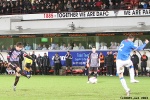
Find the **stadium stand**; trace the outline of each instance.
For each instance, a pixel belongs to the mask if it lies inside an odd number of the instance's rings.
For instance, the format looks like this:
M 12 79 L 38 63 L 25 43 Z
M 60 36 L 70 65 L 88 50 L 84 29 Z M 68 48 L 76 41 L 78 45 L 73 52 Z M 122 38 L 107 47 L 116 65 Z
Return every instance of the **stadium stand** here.
M 133 9 L 149 9 L 150 7 L 150 1 L 148 0 L 122 0 L 101 0 L 50 0 L 52 1 L 46 0 L 35 0 L 31 1 L 27 0 L 7 0 L 9 1 L 4 0 L 0 0 L 0 14 L 3 15 L 20 14 L 27 14 L 44 13 L 62 12 L 71 11 L 95 11 L 106 10 L 110 10 Z

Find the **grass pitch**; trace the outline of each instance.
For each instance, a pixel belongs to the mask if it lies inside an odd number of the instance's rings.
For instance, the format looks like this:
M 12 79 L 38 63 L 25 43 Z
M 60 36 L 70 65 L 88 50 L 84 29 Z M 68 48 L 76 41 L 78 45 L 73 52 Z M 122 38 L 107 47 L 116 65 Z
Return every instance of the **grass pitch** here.
M 96 84 L 87 84 L 87 76 L 46 76 L 42 76 L 36 75 L 38 76 L 33 76 L 29 79 L 26 78 L 22 76 L 21 77 L 16 90 L 14 92 L 12 88 L 15 77 L 16 76 L 4 75 L 0 75 L 0 100 L 117 100 L 128 99 L 124 96 L 126 96 L 125 92 L 121 84 L 119 79 L 115 76 L 111 77 L 105 76 L 99 76 L 98 79 L 98 83 Z M 131 99 L 135 99 L 135 98 L 140 100 L 143 98 L 150 99 L 150 77 L 137 77 L 136 79 L 140 81 L 140 83 L 130 83 L 129 77 L 125 77 L 127 84 L 131 90 L 131 94 L 129 98 Z

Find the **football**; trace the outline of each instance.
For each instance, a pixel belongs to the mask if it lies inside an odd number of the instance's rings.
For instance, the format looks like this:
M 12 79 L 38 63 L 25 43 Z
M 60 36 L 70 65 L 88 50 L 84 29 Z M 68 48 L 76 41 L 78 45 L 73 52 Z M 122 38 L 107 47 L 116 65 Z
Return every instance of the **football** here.
M 150 67 L 146 67 L 147 72 L 150 72 Z
M 95 77 L 91 77 L 89 80 L 90 83 L 95 84 L 97 83 L 97 78 Z

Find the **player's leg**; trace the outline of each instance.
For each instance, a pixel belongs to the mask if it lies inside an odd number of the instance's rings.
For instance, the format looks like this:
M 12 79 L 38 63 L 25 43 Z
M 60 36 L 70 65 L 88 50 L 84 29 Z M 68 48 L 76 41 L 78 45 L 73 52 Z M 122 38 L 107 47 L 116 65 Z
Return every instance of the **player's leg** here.
M 72 76 L 72 66 L 70 66 L 70 71 Z
M 146 76 L 147 75 L 146 72 L 146 66 L 144 66 L 144 75 Z
M 21 70 L 18 66 L 16 69 L 16 76 L 13 88 L 14 91 L 16 91 L 16 87 L 19 81 L 20 75 L 21 75 L 19 71 Z
M 128 97 L 129 95 L 130 89 L 128 87 L 126 83 L 126 79 L 125 81 L 123 74 L 124 72 L 124 68 L 123 64 L 124 66 L 123 61 L 119 60 L 117 60 L 116 63 L 117 72 L 121 83 L 123 87 L 127 94 Z
M 136 69 L 135 67 L 136 71 L 135 70 L 136 73 L 137 78 L 138 76 L 138 65 L 136 63 Z
M 103 72 L 104 63 L 100 63 L 100 75 L 103 75 L 103 73 L 102 70 Z
M 143 73 L 143 66 L 141 66 L 141 76 L 145 75 Z
M 67 76 L 68 67 L 67 65 L 66 68 L 66 74 Z
M 93 68 L 94 72 L 94 77 L 98 78 L 97 77 L 97 72 L 98 68 L 96 67 Z
M 88 78 L 88 82 L 86 83 L 89 83 L 89 80 L 91 76 L 93 69 L 93 67 L 89 67 Z
M 140 81 L 136 80 L 135 80 L 134 76 L 135 77 L 134 71 L 134 67 L 132 61 L 129 59 L 130 60 L 126 61 L 128 65 L 125 66 L 128 67 L 129 67 L 130 79 L 131 84 L 132 83 L 136 83 Z
M 72 75 L 72 69 L 73 71 L 72 65 L 72 61 L 69 62 L 69 63 L 71 75 Z

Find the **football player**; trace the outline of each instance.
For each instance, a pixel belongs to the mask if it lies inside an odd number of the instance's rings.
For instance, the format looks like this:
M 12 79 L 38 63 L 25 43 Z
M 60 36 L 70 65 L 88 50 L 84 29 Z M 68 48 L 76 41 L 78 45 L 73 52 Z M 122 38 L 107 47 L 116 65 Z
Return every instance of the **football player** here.
M 22 66 L 20 66 L 19 60 L 21 57 L 22 56 L 26 57 L 30 59 L 33 59 L 24 52 L 20 50 L 24 49 L 23 48 L 23 44 L 21 42 L 17 42 L 15 46 L 15 48 L 11 49 L 8 54 L 7 58 L 8 62 L 8 67 L 9 65 L 12 69 L 16 70 L 16 76 L 13 88 L 14 91 L 16 91 L 16 87 L 20 77 L 20 75 L 22 75 L 26 77 L 28 76 L 24 73 L 23 72 L 21 69 Z
M 131 95 L 130 94 L 130 89 L 129 89 L 123 76 L 124 71 L 124 67 L 129 67 L 130 78 L 130 82 L 133 83 L 138 83 L 139 81 L 134 79 L 134 69 L 133 64 L 130 58 L 130 54 L 132 50 L 143 50 L 143 49 L 146 45 L 147 44 L 150 42 L 146 39 L 144 44 L 140 46 L 139 47 L 135 46 L 133 42 L 134 38 L 132 35 L 129 35 L 128 38 L 122 41 L 118 50 L 118 53 L 116 61 L 117 72 L 119 76 L 120 80 L 121 83 L 126 92 L 127 96 Z

